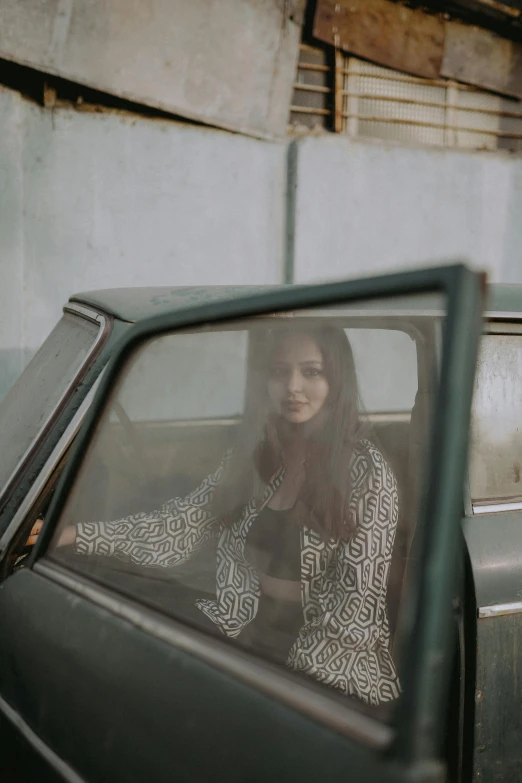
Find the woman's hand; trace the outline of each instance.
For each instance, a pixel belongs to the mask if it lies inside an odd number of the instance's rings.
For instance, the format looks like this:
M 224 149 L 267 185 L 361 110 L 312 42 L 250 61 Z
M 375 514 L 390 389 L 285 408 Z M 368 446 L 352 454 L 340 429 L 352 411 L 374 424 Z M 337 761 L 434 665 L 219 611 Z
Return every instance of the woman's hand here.
M 63 529 L 58 539 L 56 546 L 65 546 L 74 544 L 76 539 L 76 530 L 75 526 L 68 526 Z M 26 541 L 26 546 L 34 546 L 36 543 L 44 522 L 43 518 L 38 518 L 34 524 Z
M 38 537 L 43 525 L 44 520 L 41 517 L 36 520 L 26 541 L 25 546 L 33 546 L 36 544 Z

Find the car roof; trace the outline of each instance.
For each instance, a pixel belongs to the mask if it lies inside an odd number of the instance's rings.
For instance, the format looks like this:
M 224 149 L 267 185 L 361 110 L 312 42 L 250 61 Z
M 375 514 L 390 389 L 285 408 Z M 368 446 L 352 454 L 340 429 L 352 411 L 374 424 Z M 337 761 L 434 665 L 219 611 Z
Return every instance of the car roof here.
M 255 286 L 221 286 L 154 287 L 114 288 L 74 294 L 69 301 L 93 307 L 124 321 L 133 323 L 158 315 L 170 313 L 191 307 L 214 302 L 235 299 L 251 295 L 294 287 L 289 285 Z M 522 314 L 522 285 L 503 285 L 495 284 L 488 286 L 486 313 L 490 316 L 513 315 Z M 426 300 L 419 300 L 418 307 L 412 302 L 401 299 L 391 308 L 399 314 L 404 307 L 409 311 L 413 310 L 422 315 L 424 311 L 432 309 Z M 386 310 L 390 309 L 387 303 Z
M 175 311 L 219 301 L 224 301 L 280 289 L 284 286 L 217 286 L 163 287 L 151 287 L 117 288 L 86 292 L 73 295 L 69 301 L 92 306 L 125 321 L 134 322 Z

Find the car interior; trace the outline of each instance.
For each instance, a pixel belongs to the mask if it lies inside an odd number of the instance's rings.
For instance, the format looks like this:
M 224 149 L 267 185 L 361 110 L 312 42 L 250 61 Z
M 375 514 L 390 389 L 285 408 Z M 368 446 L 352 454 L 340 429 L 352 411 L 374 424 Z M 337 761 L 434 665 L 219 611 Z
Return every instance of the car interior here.
M 174 496 L 182 497 L 194 489 L 204 477 L 215 470 L 225 452 L 233 446 L 241 418 L 241 414 L 167 419 L 164 413 L 160 419 L 149 411 L 145 416 L 122 394 L 112 398 L 101 437 L 96 440 L 83 469 L 82 485 L 91 491 L 76 494 L 65 510 L 70 521 L 118 519 L 134 513 L 152 511 Z M 432 375 L 438 327 L 432 318 L 368 318 L 343 318 L 341 322 L 348 334 L 367 329 L 379 336 L 388 329 L 406 335 L 411 346 L 416 376 L 409 409 L 391 410 L 370 408 L 363 413 L 371 425 L 371 436 L 389 461 L 398 483 L 400 510 L 387 596 L 389 621 L 393 640 L 396 630 L 404 579 L 416 520 L 418 499 L 432 406 Z M 72 546 L 60 549 L 60 562 L 122 592 L 140 596 L 140 600 L 175 616 L 179 607 L 200 598 L 215 596 L 215 573 L 216 543 L 215 538 L 187 562 L 174 568 L 147 568 L 113 558 L 76 555 Z M 12 547 L 9 562 L 10 571 L 24 567 L 29 550 L 24 544 L 35 520 L 46 516 L 54 490 L 67 459 L 66 453 L 35 505 Z

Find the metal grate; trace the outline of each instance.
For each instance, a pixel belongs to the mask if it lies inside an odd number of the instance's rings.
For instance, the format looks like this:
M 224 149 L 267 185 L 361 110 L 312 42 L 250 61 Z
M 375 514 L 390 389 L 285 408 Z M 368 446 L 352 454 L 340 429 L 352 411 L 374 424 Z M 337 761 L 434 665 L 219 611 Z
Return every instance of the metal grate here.
M 352 57 L 347 57 L 337 50 L 334 64 L 328 67 L 325 53 L 322 72 L 322 104 L 316 106 L 323 111 L 321 120 L 307 126 L 331 127 L 338 132 L 352 136 L 381 138 L 419 144 L 475 149 L 522 151 L 522 107 L 520 101 L 504 97 L 446 79 L 431 80 L 419 77 L 414 77 Z M 291 125 L 307 124 L 299 121 L 296 96 L 306 78 L 300 61 L 291 117 Z M 314 49 L 316 58 L 321 49 Z M 301 60 L 305 57 L 302 49 Z

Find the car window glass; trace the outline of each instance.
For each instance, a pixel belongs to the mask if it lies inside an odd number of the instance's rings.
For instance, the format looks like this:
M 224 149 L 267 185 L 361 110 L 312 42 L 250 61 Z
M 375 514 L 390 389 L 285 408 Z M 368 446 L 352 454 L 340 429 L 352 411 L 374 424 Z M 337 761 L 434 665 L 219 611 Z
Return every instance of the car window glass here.
M 486 335 L 482 338 L 477 368 L 471 420 L 470 475 L 471 496 L 476 506 L 494 504 L 499 501 L 510 502 L 522 501 L 522 429 L 520 423 L 522 419 L 522 394 L 521 389 L 522 367 L 522 338 L 518 335 Z
M 187 335 L 175 343 L 171 340 L 157 341 L 137 358 L 134 372 L 140 376 L 140 384 L 136 386 L 127 385 L 120 395 L 120 402 L 133 420 L 145 421 L 149 420 L 196 419 L 237 416 L 242 410 L 246 376 L 247 331 L 230 331 L 219 333 L 208 333 L 204 341 L 197 335 Z M 205 376 L 209 382 L 202 384 L 192 370 L 195 360 L 205 365 Z
M 388 319 L 368 318 L 365 327 L 348 306 L 334 315 L 308 310 L 301 318 L 267 317 L 160 336 L 143 344 L 128 362 L 103 415 L 61 517 L 51 545 L 51 557 L 207 633 L 210 641 L 216 637 L 373 706 L 391 705 L 401 692 L 393 651 L 410 540 L 415 524 L 433 393 L 435 329 L 433 318 Z
M 127 387 L 121 395 L 120 402 L 131 418 L 141 420 L 170 418 L 175 414 L 177 419 L 184 419 L 239 415 L 242 406 L 246 376 L 247 332 L 209 333 L 203 346 L 197 338 L 187 336 L 183 344 L 176 345 L 175 357 L 172 357 L 172 343 L 160 341 L 139 358 L 136 370 L 143 376 L 139 388 Z M 366 412 L 409 411 L 413 406 L 417 389 L 417 358 L 415 341 L 408 333 L 395 329 L 374 329 L 370 328 L 349 328 L 345 330 L 348 337 L 359 369 L 358 380 L 361 399 Z M 206 362 L 208 376 L 214 383 L 202 387 L 195 379 L 194 387 L 187 388 L 190 367 L 194 359 L 194 351 L 200 352 L 199 359 Z M 374 358 L 374 362 L 364 362 L 367 354 Z M 188 378 L 183 385 L 177 383 L 180 377 Z M 170 389 L 170 395 L 165 394 L 165 388 Z
M 358 377 L 360 393 L 366 412 L 397 411 L 411 411 L 417 391 L 417 355 L 416 344 L 411 335 L 403 331 L 394 329 L 350 328 L 345 331 L 349 338 L 359 370 Z M 373 361 L 365 362 L 365 356 L 371 356 Z
M 2 445 L 0 460 L 0 493 L 26 452 L 38 436 L 92 349 L 100 330 L 100 325 L 70 313 L 65 313 L 20 377 L 0 404 L 0 438 Z

